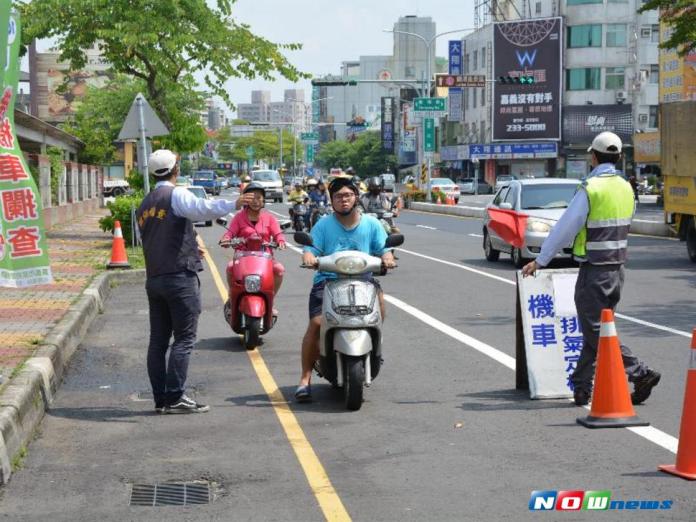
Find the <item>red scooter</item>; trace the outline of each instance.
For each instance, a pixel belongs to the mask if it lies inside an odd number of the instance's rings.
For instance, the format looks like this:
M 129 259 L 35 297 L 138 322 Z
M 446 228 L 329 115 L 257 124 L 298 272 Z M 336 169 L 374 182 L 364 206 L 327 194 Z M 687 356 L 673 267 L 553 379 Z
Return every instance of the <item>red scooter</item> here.
M 227 248 L 231 247 L 236 249 L 232 260 L 228 263 L 226 271 L 229 291 L 229 296 L 224 308 L 224 317 L 234 332 L 243 335 L 243 343 L 246 349 L 252 350 L 260 344 L 261 336 L 271 329 L 277 318 L 273 314 L 274 282 L 272 249 L 278 248 L 278 244 L 274 242 L 264 242 L 259 236 L 246 238 L 238 238 L 220 241 L 220 246 Z M 245 245 L 244 251 L 238 248 Z

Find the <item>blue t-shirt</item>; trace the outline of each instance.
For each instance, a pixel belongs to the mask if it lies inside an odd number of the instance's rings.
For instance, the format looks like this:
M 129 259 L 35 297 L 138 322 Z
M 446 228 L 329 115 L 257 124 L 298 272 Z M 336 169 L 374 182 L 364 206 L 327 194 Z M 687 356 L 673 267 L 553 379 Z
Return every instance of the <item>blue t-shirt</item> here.
M 311 203 L 318 206 L 322 202 L 326 205 L 328 205 L 328 195 L 327 191 L 321 192 L 317 189 L 310 191 L 309 196 Z
M 340 251 L 355 250 L 380 257 L 388 250 L 384 248 L 387 235 L 383 227 L 377 219 L 371 216 L 362 215 L 359 223 L 351 229 L 346 229 L 333 214 L 318 221 L 311 231 L 313 247 L 304 247 L 304 251 L 312 252 L 316 256 L 326 256 Z M 336 278 L 336 274 L 324 272 L 317 272 L 314 277 L 314 285 L 324 280 Z

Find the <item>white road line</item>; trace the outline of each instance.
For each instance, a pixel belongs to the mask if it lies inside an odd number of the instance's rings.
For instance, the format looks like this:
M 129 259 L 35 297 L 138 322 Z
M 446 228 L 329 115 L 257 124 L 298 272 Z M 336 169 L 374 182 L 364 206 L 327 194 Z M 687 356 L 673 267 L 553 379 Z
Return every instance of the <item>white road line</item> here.
M 516 285 L 515 281 L 466 266 L 460 263 L 451 262 L 400 248 L 399 251 L 419 257 L 464 270 L 508 284 L 512 285 Z M 615 317 L 644 326 L 663 331 L 676 335 L 692 339 L 692 333 L 675 329 L 669 327 L 646 321 L 619 313 L 615 313 Z
M 392 296 L 385 293 L 384 297 L 386 301 L 431 327 L 487 356 L 514 371 L 516 367 L 516 362 L 514 358 L 499 350 L 443 323 L 426 313 Z M 678 444 L 678 439 L 652 426 L 646 427 L 625 428 L 676 455 Z M 472 271 L 479 272 L 468 267 L 431 258 L 438 261 Z M 289 243 L 288 247 L 301 254 L 301 249 Z M 486 274 L 509 283 L 511 281 Z M 408 252 L 423 257 L 428 257 L 420 254 Z M 588 406 L 584 407 L 589 410 Z
M 483 235 L 479 234 L 471 233 L 467 235 L 470 235 L 468 236 L 479 238 L 483 238 Z
M 417 224 L 416 227 L 421 228 L 422 228 L 430 230 L 437 230 L 437 228 L 429 226 Z

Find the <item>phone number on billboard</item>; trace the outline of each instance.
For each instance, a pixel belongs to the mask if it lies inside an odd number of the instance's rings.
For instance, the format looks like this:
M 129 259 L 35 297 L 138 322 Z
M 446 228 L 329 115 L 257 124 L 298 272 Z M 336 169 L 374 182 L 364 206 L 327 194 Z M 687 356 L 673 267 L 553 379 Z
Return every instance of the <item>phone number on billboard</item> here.
M 538 123 L 536 124 L 510 124 L 506 125 L 507 132 L 537 132 L 546 130 L 546 123 Z

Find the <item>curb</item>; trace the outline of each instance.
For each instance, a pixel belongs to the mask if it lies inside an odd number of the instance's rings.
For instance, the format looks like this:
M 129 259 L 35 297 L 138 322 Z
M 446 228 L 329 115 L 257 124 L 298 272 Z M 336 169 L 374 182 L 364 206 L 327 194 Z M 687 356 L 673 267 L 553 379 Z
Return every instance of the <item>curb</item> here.
M 420 202 L 412 202 L 407 210 L 413 210 L 448 215 L 454 215 L 463 217 L 482 218 L 485 210 L 483 207 L 468 207 L 459 205 L 453 206 L 440 205 Z M 665 223 L 640 219 L 634 219 L 631 224 L 630 233 L 635 234 L 664 237 L 677 237 L 669 226 Z
M 97 315 L 103 311 L 104 303 L 110 292 L 113 283 L 140 283 L 145 281 L 145 269 L 122 272 L 106 272 L 98 276 L 83 292 L 79 300 L 70 307 L 68 311 L 43 340 L 32 357 L 25 362 L 22 368 L 9 382 L 0 395 L 0 484 L 7 484 L 12 473 L 12 463 L 25 449 L 50 406 L 72 355 L 83 339 L 88 329 Z

